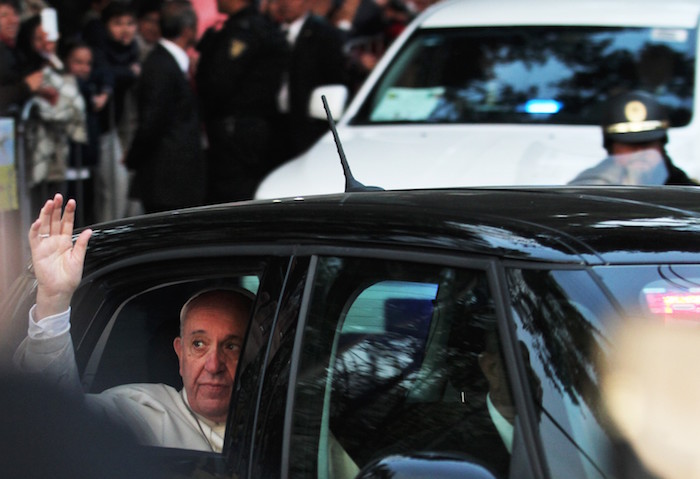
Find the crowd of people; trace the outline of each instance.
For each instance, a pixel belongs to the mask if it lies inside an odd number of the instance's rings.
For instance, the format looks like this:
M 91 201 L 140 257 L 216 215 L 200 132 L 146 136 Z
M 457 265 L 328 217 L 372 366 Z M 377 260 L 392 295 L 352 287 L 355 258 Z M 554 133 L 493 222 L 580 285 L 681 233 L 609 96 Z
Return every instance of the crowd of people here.
M 323 84 L 344 84 L 352 96 L 390 42 L 426 3 L 407 3 L 397 0 L 92 0 L 86 5 L 58 0 L 0 0 L 0 115 L 27 121 L 25 159 L 32 209 L 37 211 L 46 196 L 57 191 L 82 200 L 83 212 L 77 223 L 88 224 L 140 213 L 252 198 L 257 184 L 267 172 L 310 147 L 327 129 L 327 123 L 309 118 L 307 108 L 312 89 Z M 54 36 L 43 22 L 41 13 L 49 7 L 57 11 L 59 36 Z

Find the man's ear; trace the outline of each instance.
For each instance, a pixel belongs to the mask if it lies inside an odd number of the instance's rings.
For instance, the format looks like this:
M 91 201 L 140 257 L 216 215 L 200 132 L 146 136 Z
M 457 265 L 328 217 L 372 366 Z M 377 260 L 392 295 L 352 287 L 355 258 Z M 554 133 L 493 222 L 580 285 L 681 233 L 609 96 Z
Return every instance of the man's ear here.
M 182 374 L 182 361 L 183 357 L 182 344 L 182 340 L 180 336 L 178 336 L 174 339 L 173 344 L 173 345 L 176 355 L 178 356 L 178 360 L 179 364 L 180 374 Z
M 490 383 L 499 372 L 495 369 L 498 367 L 497 360 L 494 354 L 485 351 L 478 355 L 478 359 L 479 365 L 484 375 Z

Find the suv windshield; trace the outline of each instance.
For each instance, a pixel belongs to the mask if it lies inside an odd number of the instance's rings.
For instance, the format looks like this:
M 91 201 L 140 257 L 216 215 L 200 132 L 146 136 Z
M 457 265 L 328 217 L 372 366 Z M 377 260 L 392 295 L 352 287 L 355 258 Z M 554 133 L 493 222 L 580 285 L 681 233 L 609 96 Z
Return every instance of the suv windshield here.
M 670 110 L 672 126 L 683 126 L 689 123 L 692 113 L 696 31 L 680 28 L 538 27 L 500 27 L 417 30 L 388 68 L 352 121 L 353 124 L 398 123 L 442 123 L 599 124 L 599 107 L 618 90 L 641 89 L 651 92 Z

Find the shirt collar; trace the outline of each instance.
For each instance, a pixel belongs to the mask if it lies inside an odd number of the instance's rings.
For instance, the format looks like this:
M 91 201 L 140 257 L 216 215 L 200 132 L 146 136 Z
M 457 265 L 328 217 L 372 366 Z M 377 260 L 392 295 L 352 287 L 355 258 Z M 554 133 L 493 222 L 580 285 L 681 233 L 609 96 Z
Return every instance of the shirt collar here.
M 308 13 L 298 18 L 288 25 L 287 34 L 286 32 L 288 42 L 293 45 L 296 41 L 305 22 L 308 16 Z
M 487 406 L 491 419 L 499 434 L 508 452 L 512 453 L 513 434 L 514 428 L 512 424 L 501 414 L 493 404 L 489 394 L 487 394 Z
M 186 52 L 179 46 L 173 42 L 166 39 L 162 38 L 158 41 L 164 48 L 169 51 L 176 61 L 179 67 L 183 72 L 183 73 L 187 74 L 189 67 L 189 58 Z

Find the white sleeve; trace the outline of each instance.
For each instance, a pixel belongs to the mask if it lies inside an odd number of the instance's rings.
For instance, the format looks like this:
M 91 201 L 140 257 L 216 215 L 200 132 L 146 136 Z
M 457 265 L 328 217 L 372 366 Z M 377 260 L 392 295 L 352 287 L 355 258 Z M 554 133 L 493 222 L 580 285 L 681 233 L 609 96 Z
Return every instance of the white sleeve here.
M 34 313 L 36 306 L 35 304 L 30 310 L 29 317 L 28 336 L 32 339 L 40 340 L 58 336 L 69 331 L 70 327 L 70 314 L 71 310 L 70 306 L 65 312 L 44 318 L 38 322 L 34 320 Z
M 29 316 L 28 335 L 17 348 L 13 357 L 13 362 L 16 368 L 25 373 L 39 373 L 48 377 L 49 381 L 78 395 L 83 395 L 70 334 L 70 308 L 65 312 L 45 318 L 38 322 L 33 320 L 34 307 Z

